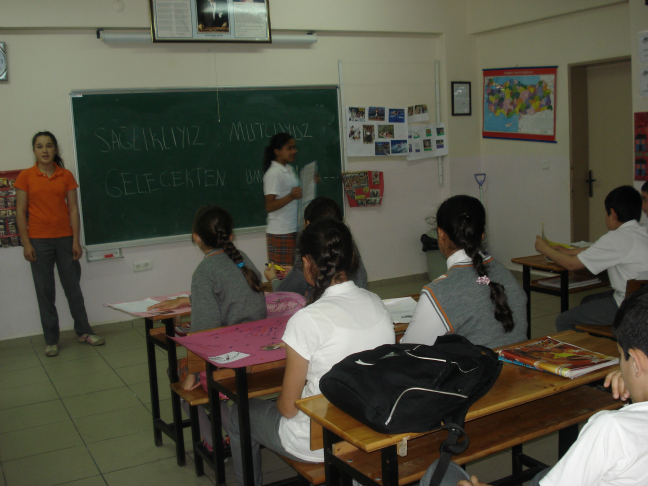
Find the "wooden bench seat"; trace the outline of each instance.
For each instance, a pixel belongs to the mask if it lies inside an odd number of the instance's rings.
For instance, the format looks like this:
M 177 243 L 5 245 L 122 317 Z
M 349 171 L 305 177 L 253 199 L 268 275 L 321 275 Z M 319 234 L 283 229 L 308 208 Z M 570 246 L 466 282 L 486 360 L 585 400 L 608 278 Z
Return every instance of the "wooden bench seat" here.
M 310 484 L 314 486 L 318 486 L 325 483 L 325 468 L 324 463 L 307 463 L 296 461 L 280 455 L 278 456 L 283 460 L 298 473 L 300 477 L 306 480 Z
M 465 424 L 465 429 L 470 439 L 470 445 L 465 452 L 452 458 L 459 465 L 465 464 L 581 422 L 600 410 L 611 410 L 619 408 L 623 404 L 613 399 L 611 394 L 589 387 L 579 387 L 555 395 L 470 421 Z M 448 435 L 446 431 L 438 431 L 417 438 L 408 442 L 407 456 L 398 458 L 399 485 L 403 485 L 419 481 L 431 463 L 439 457 L 439 448 Z M 345 442 L 334 445 L 335 454 L 365 475 L 381 484 L 381 451 L 366 453 Z M 309 464 L 310 468 L 306 471 L 314 479 L 319 478 L 320 470 L 324 472 L 324 464 Z M 303 463 L 296 463 L 283 459 L 298 471 Z
M 614 339 L 614 335 L 612 330 L 612 326 L 608 325 L 578 325 L 575 326 L 577 330 L 585 332 L 595 336 L 600 336 L 608 338 Z

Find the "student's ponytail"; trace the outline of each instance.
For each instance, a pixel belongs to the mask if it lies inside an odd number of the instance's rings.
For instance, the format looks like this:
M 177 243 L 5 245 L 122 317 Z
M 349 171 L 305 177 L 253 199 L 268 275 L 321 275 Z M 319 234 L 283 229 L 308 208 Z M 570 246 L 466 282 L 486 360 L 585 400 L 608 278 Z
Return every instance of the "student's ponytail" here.
M 312 223 L 302 231 L 298 245 L 300 254 L 304 257 L 311 259 L 314 264 L 313 275 L 315 291 L 311 302 L 317 301 L 325 291 L 329 287 L 344 275 L 345 280 L 357 271 L 357 262 L 354 256 L 352 236 L 347 226 L 342 222 L 327 218 Z
M 485 230 L 486 217 L 484 208 L 480 201 L 470 196 L 460 195 L 451 197 L 442 203 L 437 212 L 437 226 L 443 230 L 458 249 L 463 249 L 471 261 L 480 281 L 488 284 L 490 291 L 490 298 L 495 307 L 494 317 L 502 326 L 505 332 L 513 331 L 514 323 L 512 312 L 508 304 L 504 286 L 496 282 L 491 281 L 488 275 L 481 251 L 482 236 Z
M 293 139 L 293 136 L 288 133 L 281 132 L 283 133 L 278 133 L 273 136 L 270 141 L 270 144 L 264 148 L 263 165 L 263 172 L 265 173 L 268 169 L 276 157 L 275 150 L 280 150 Z
M 240 253 L 231 240 L 231 236 L 233 233 L 233 220 L 230 214 L 224 209 L 216 205 L 208 205 L 199 209 L 194 219 L 193 226 L 193 233 L 197 234 L 206 246 L 213 249 L 222 248 L 224 252 L 241 270 L 251 288 L 256 292 L 262 292 L 263 290 L 261 282 L 255 272 L 250 268 L 246 266 Z
M 32 142 L 32 149 L 34 148 L 37 138 L 41 136 L 45 136 L 49 137 L 52 141 L 56 149 L 56 154 L 53 158 L 53 160 L 59 167 L 64 168 L 64 163 L 62 159 L 59 154 L 59 147 L 58 142 L 55 136 L 51 132 L 47 131 L 37 132 L 33 137 Z

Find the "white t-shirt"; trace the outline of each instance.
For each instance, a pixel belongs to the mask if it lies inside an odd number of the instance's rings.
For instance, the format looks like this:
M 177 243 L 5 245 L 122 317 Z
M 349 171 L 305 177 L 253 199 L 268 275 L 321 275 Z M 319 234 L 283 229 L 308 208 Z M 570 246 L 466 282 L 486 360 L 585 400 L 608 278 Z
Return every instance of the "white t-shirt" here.
M 389 313 L 378 296 L 368 291 L 357 287 L 352 281 L 330 286 L 316 302 L 300 310 L 288 321 L 283 341 L 309 362 L 307 373 L 307 382 L 302 393 L 301 398 L 313 396 L 320 393 L 319 380 L 334 365 L 349 355 L 385 344 L 393 344 L 395 340 L 393 323 Z M 323 449 L 310 451 L 310 418 L 300 411 L 291 420 L 282 416 L 279 428 L 279 437 L 284 448 L 293 455 L 306 461 L 315 462 L 323 462 Z
M 618 229 L 610 231 L 597 240 L 592 246 L 577 255 L 579 259 L 589 271 L 595 275 L 607 269 L 611 285 L 615 291 L 613 296 L 619 306 L 625 297 L 627 280 L 635 279 L 637 275 L 648 270 L 648 231 L 635 220 L 631 220 L 622 224 Z
M 625 406 L 617 411 L 603 411 L 594 415 L 583 428 L 577 440 L 565 455 L 540 482 L 540 486 L 648 486 L 648 401 Z
M 273 161 L 263 177 L 264 195 L 276 195 L 277 200 L 288 195 L 294 187 L 299 186 L 299 180 L 293 167 L 289 164 L 283 165 L 275 161 Z M 288 234 L 297 232 L 298 209 L 299 205 L 298 200 L 294 200 L 278 210 L 268 213 L 267 218 L 266 234 Z

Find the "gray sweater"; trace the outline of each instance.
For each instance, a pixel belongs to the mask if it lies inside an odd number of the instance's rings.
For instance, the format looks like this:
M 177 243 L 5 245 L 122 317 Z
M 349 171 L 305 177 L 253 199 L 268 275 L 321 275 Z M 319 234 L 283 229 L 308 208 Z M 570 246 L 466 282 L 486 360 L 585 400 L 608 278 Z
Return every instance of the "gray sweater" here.
M 242 270 L 223 252 L 221 253 L 208 253 L 197 267 L 192 277 L 191 292 L 191 303 L 192 307 L 191 322 L 191 332 L 263 319 L 267 318 L 267 311 L 264 293 L 252 290 L 244 276 Z M 239 250 L 245 265 L 250 268 L 261 278 L 260 273 L 245 253 Z

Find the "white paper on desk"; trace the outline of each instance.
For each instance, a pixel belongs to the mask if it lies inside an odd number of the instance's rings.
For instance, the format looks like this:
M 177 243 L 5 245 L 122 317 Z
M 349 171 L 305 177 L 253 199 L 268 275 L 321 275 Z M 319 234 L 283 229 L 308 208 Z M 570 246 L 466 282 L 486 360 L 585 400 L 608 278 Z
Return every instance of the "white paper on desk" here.
M 217 364 L 224 364 L 234 362 L 238 360 L 243 359 L 249 356 L 249 354 L 242 353 L 237 351 L 233 351 L 225 354 L 213 357 L 209 357 L 209 360 Z
M 171 297 L 170 296 L 168 300 L 172 300 L 180 298 L 187 298 L 190 296 L 187 294 L 181 294 Z
M 390 313 L 394 323 L 410 323 L 417 303 L 412 297 L 402 297 L 404 298 L 388 299 L 382 301 L 385 307 Z
M 147 308 L 160 302 L 150 298 L 148 298 L 140 301 L 129 302 L 117 304 L 111 304 L 111 307 L 129 313 L 143 312 L 147 312 Z

